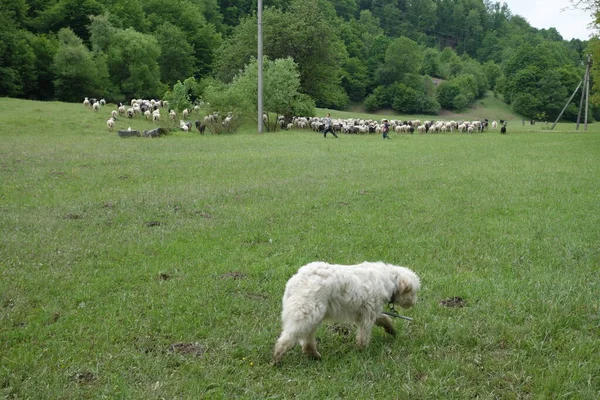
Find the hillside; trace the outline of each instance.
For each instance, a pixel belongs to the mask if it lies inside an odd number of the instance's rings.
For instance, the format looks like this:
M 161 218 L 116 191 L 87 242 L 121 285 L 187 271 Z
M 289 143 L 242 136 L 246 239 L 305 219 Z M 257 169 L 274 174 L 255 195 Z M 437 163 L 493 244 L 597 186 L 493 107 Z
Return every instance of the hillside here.
M 392 109 L 407 114 L 436 114 L 440 109 L 463 110 L 474 105 L 489 90 L 496 90 L 519 113 L 530 119 L 544 112 L 551 118 L 557 115 L 569 94 L 582 77 L 582 59 L 587 43 L 577 40 L 565 41 L 555 29 L 536 29 L 520 16 L 512 14 L 506 3 L 477 0 L 421 0 L 417 2 L 345 0 L 274 0 L 266 2 L 263 16 L 264 55 L 270 59 L 292 58 L 297 67 L 301 92 L 309 96 L 318 107 L 341 109 L 352 103 L 364 103 L 368 110 Z M 86 96 L 100 98 L 113 102 L 127 102 L 133 98 L 162 98 L 177 82 L 192 78 L 202 87 L 216 79 L 227 85 L 257 54 L 257 23 L 255 2 L 248 0 L 62 0 L 44 1 L 20 0 L 0 3 L 0 31 L 3 41 L 0 51 L 0 96 L 79 102 Z M 574 120 L 572 107 L 565 115 L 565 119 Z M 193 96 L 203 96 L 201 90 Z

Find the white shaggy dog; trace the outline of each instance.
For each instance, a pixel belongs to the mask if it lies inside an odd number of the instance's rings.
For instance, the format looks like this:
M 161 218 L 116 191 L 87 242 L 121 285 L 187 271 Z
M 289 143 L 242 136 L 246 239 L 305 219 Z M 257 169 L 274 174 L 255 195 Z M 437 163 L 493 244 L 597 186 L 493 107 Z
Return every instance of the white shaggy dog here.
M 359 325 L 356 340 L 358 346 L 362 348 L 368 345 L 374 325 L 383 327 L 387 333 L 394 335 L 395 331 L 390 318 L 382 313 L 384 305 L 390 303 L 406 308 L 413 306 L 417 300 L 417 292 L 420 288 L 420 278 L 410 269 L 381 262 L 365 262 L 352 266 L 336 265 L 323 262 L 314 262 L 301 267 L 298 271 L 287 283 L 283 299 L 282 319 L 283 330 L 275 346 L 273 360 L 274 364 L 279 364 L 288 350 L 300 343 L 305 354 L 312 359 L 321 359 L 316 347 L 316 331 L 323 320 L 328 319 L 344 322 L 351 322 Z

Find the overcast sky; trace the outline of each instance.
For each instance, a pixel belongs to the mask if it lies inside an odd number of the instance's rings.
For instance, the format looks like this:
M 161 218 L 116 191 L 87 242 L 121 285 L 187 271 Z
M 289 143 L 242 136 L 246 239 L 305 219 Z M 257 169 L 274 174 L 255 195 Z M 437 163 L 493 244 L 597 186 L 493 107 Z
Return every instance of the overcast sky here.
M 530 25 L 538 29 L 554 27 L 566 41 L 575 38 L 583 40 L 587 40 L 593 32 L 587 25 L 594 19 L 588 12 L 580 10 L 574 10 L 569 0 L 499 0 L 501 3 L 506 2 L 512 13 L 523 17 L 528 21 Z

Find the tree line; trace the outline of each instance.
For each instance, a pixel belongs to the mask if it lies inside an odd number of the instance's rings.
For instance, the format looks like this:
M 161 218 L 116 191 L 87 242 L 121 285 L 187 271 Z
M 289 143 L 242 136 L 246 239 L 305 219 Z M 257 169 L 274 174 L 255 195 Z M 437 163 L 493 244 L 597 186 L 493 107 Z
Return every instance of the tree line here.
M 564 40 L 555 29 L 535 29 L 521 16 L 513 15 L 505 3 L 488 0 L 265 0 L 263 19 L 264 53 L 268 60 L 288 60 L 277 64 L 278 76 L 296 77 L 300 84 L 292 84 L 296 106 L 310 111 L 312 102 L 319 107 L 344 108 L 351 104 L 363 103 L 366 109 L 392 108 L 400 112 L 436 114 L 442 109 L 462 110 L 491 90 L 500 95 L 519 113 L 528 118 L 551 118 L 557 115 L 583 75 L 585 54 L 593 47 L 594 41 Z M 4 0 L 0 7 L 0 95 L 43 100 L 81 101 L 84 96 L 105 98 L 109 101 L 124 101 L 131 98 L 160 98 L 186 80 L 194 79 L 195 95 L 201 96 L 204 89 L 230 86 L 255 61 L 257 44 L 256 0 Z M 576 117 L 578 108 L 572 104 L 564 115 L 568 120 Z

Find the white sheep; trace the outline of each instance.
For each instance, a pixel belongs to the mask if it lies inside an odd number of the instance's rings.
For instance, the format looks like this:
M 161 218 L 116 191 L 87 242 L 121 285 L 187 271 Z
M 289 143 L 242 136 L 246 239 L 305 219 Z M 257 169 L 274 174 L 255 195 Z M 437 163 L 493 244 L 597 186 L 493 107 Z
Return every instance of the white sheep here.
M 187 109 L 185 109 L 182 111 L 183 119 L 187 119 L 189 115 L 189 110 Z
M 497 122 L 495 121 L 493 121 L 491 125 L 492 127 L 492 129 L 497 129 Z
M 158 123 L 160 120 L 160 113 L 159 109 L 156 109 L 152 114 L 152 118 L 153 122 Z
M 118 114 L 117 110 L 112 110 L 111 113 L 111 117 L 116 120 L 118 115 Z
M 124 115 L 126 112 L 126 108 L 122 105 L 121 105 L 118 107 L 118 111 L 119 115 Z
M 92 107 L 95 112 L 99 111 L 100 107 L 100 103 L 96 102 L 92 105 Z
M 101 107 L 102 106 L 106 105 L 106 102 L 104 98 L 102 99 L 101 99 L 99 103 L 100 103 Z
M 174 110 L 171 110 L 169 114 L 170 118 L 170 119 L 174 121 L 176 117 L 176 114 Z
M 113 132 L 112 131 L 115 125 L 115 122 L 113 118 L 112 117 L 107 120 L 107 126 L 109 130 L 109 132 Z
M 184 120 L 180 120 L 180 127 L 184 132 L 188 132 L 189 131 L 189 127 L 185 121 Z
M 144 113 L 145 119 L 149 120 L 152 119 L 152 113 L 148 110 L 147 109 Z
M 90 102 L 88 98 L 89 97 L 85 97 L 84 102 L 83 100 L 83 105 L 87 107 L 88 106 L 90 106 Z

